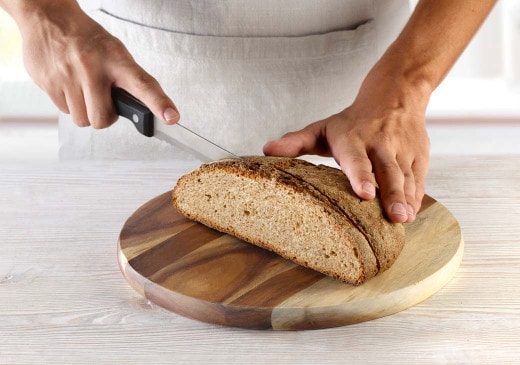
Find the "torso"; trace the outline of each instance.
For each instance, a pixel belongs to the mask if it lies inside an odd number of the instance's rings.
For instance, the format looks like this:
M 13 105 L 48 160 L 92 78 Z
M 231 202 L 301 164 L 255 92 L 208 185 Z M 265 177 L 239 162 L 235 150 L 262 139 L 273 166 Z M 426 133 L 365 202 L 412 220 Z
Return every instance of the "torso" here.
M 112 34 L 122 40 L 139 64 L 157 79 L 179 108 L 182 122 L 191 129 L 236 154 L 252 155 L 261 154 L 263 143 L 342 110 L 352 102 L 364 77 L 391 40 L 398 34 L 409 13 L 409 0 L 161 0 L 101 0 L 101 10 L 90 14 Z M 107 130 L 95 131 L 75 127 L 63 115 L 60 119 L 60 154 L 62 158 L 107 158 L 140 159 L 179 158 L 179 149 L 138 135 L 130 122 L 120 121 Z

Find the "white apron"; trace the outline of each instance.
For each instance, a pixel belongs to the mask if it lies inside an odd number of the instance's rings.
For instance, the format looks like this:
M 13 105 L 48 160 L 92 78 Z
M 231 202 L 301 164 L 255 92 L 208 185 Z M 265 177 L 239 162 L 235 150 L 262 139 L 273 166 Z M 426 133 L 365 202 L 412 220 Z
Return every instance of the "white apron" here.
M 126 45 L 136 61 L 157 79 L 180 110 L 182 124 L 234 153 L 244 155 L 261 154 L 263 145 L 268 141 L 338 112 L 351 104 L 365 75 L 402 28 L 410 12 L 409 0 L 188 0 L 169 1 L 135 0 L 107 0 L 91 16 Z M 122 119 L 109 128 L 102 130 L 75 127 L 67 115 L 60 115 L 60 159 L 168 159 L 193 158 L 187 153 L 158 140 L 141 136 L 129 121 Z

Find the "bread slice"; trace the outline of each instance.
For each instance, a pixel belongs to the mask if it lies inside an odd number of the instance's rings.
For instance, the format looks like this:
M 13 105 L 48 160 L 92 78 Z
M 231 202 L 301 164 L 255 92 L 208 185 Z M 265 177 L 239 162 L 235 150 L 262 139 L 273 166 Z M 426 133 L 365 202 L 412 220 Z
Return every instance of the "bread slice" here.
M 363 201 L 355 195 L 346 177 L 340 170 L 325 166 L 317 166 L 302 160 L 288 158 L 259 156 L 222 160 L 203 165 L 194 171 L 181 177 L 173 191 L 173 202 L 178 211 L 190 218 L 213 228 L 272 251 L 299 264 L 352 284 L 358 285 L 391 266 L 404 246 L 404 225 L 390 223 L 385 219 L 380 200 Z

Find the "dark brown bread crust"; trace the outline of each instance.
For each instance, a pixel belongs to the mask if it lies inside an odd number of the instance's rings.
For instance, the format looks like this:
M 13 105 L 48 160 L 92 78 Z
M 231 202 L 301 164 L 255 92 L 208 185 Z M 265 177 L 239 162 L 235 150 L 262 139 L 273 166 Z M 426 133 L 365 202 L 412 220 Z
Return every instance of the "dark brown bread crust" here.
M 362 201 L 354 194 L 346 177 L 340 170 L 324 166 L 317 166 L 301 160 L 286 158 L 264 157 L 248 157 L 243 159 L 223 160 L 203 165 L 198 169 L 180 179 L 173 193 L 173 202 L 180 212 L 202 223 L 273 251 L 300 264 L 317 270 L 345 281 L 358 284 L 386 269 L 395 261 L 404 244 L 404 229 L 402 225 L 389 223 L 384 217 L 379 199 L 371 201 Z M 332 216 L 338 226 L 350 225 L 350 245 L 355 246 L 354 250 L 361 265 L 361 273 L 358 278 L 347 277 L 340 272 L 323 269 L 291 255 L 286 255 L 281 247 L 274 247 L 271 242 L 265 242 L 245 236 L 240 231 L 219 223 L 218 218 L 204 216 L 200 214 L 192 214 L 186 204 L 178 201 L 178 192 L 188 188 L 187 185 L 205 174 L 232 174 L 256 181 L 259 183 L 272 182 L 276 190 L 283 189 L 311 199 L 324 208 L 322 213 Z
M 367 239 L 376 257 L 380 272 L 388 269 L 394 262 L 404 246 L 404 226 L 400 224 L 393 224 L 387 220 L 379 197 L 369 201 L 360 199 L 353 190 L 347 178 L 341 170 L 322 165 L 317 166 L 297 159 L 298 162 L 289 164 L 284 170 L 298 177 L 312 185 L 325 196 L 345 214 Z

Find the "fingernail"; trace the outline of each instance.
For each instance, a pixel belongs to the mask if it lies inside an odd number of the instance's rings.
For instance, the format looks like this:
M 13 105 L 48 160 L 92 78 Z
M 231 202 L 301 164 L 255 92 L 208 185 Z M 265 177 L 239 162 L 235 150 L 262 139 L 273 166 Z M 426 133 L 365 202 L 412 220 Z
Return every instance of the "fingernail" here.
M 415 212 L 413 207 L 409 204 L 407 206 L 407 212 L 408 216 L 413 217 L 415 216 Z
M 363 191 L 371 196 L 375 196 L 375 186 L 371 183 L 367 181 L 365 181 L 362 185 L 362 189 Z
M 399 203 L 393 203 L 391 209 L 391 213 L 397 215 L 407 218 L 408 215 L 406 210 L 403 204 Z
M 174 109 L 170 107 L 165 110 L 163 114 L 164 119 L 168 121 L 168 122 L 175 121 L 178 119 L 179 119 L 179 113 Z

